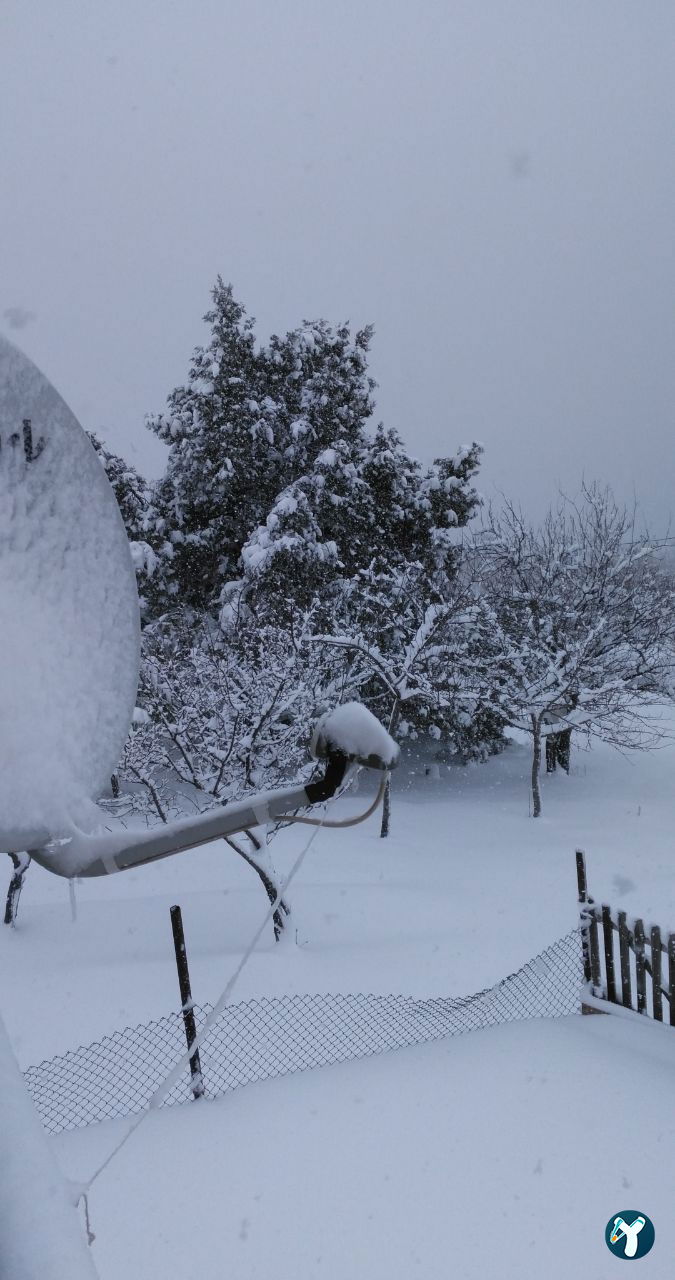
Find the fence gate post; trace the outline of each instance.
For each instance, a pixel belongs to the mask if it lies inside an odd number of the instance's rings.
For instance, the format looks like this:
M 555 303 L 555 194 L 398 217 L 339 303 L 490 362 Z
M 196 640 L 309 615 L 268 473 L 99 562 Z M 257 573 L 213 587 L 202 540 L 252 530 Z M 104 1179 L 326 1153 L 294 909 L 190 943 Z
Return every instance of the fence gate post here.
M 622 992 L 622 1002 L 625 1008 L 632 1008 L 631 978 L 630 963 L 630 931 L 628 930 L 626 912 L 619 910 L 618 915 L 619 945 L 620 949 L 620 965 Z
M 583 955 L 584 977 L 586 984 L 591 984 L 591 965 L 588 915 L 586 909 L 588 899 L 585 856 L 582 850 L 576 849 L 576 862 L 578 889 L 578 901 L 581 909 L 580 913 L 582 929 L 582 949 Z
M 662 998 L 662 946 L 660 928 L 652 925 L 650 938 L 652 979 L 652 1006 L 654 1020 L 663 1021 Z
M 645 940 L 644 925 L 642 919 L 635 919 L 633 931 L 634 941 L 634 949 L 636 964 L 636 981 L 637 1011 L 641 1014 L 647 1014 L 647 1000 L 645 950 Z
M 668 936 L 668 980 L 669 1002 L 669 1025 L 675 1026 L 675 934 L 670 933 Z
M 613 927 L 610 907 L 606 904 L 602 904 L 602 918 L 607 998 L 610 1003 L 617 1003 L 616 982 L 615 978 L 614 955 Z
M 601 975 L 598 927 L 595 904 L 588 893 L 585 860 L 585 853 L 577 848 L 576 857 L 578 892 L 578 899 L 580 906 L 580 911 L 584 977 L 586 984 L 595 995 L 601 991 Z M 593 1007 L 582 1000 L 581 1009 L 582 1014 L 593 1014 L 605 1012 Z
M 180 991 L 183 1020 L 188 1052 L 189 1052 L 197 1036 L 185 943 L 180 906 L 175 905 L 170 908 L 171 921 Z M 190 1067 L 193 1095 L 196 1100 L 204 1095 L 204 1085 L 201 1070 L 199 1050 L 196 1048 L 190 1059 Z

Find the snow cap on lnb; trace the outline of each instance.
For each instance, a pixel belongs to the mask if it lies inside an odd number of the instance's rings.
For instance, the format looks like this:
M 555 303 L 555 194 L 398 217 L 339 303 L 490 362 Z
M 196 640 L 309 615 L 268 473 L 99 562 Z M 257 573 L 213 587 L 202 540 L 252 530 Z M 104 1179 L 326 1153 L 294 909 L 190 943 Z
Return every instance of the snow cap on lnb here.
M 310 746 L 310 752 L 314 758 L 323 758 L 334 753 L 339 753 L 354 761 L 371 768 L 387 770 L 397 766 L 399 755 L 399 747 L 374 715 L 362 703 L 350 702 L 340 706 L 323 716 L 316 726 Z

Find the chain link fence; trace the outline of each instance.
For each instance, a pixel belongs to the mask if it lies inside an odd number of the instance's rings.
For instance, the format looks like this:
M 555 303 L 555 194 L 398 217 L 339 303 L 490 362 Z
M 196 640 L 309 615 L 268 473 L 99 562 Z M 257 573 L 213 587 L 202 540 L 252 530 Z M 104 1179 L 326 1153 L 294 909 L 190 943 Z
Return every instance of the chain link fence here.
M 215 1097 L 246 1083 L 427 1042 L 484 1027 L 526 1018 L 553 1017 L 579 1012 L 583 969 L 580 933 L 576 929 L 493 987 L 467 997 L 422 999 L 392 995 L 299 995 L 253 1000 L 228 1007 L 214 1023 L 199 1051 L 206 1097 Z M 177 1013 L 144 1025 L 124 1029 L 98 1042 L 28 1068 L 23 1075 L 46 1131 L 54 1133 L 141 1111 L 186 1049 L 182 1015 Z M 175 1086 L 162 1105 L 191 1100 L 190 1075 L 186 1069 L 185 1079 Z M 198 1028 L 202 1025 L 212 1006 L 194 1006 Z

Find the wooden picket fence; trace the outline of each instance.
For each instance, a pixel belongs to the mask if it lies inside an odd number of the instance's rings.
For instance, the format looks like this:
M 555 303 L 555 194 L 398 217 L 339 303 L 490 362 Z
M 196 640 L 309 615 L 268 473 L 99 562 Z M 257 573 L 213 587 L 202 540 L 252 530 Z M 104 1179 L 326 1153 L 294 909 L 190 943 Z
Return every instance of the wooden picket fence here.
M 675 932 L 663 933 L 658 925 L 646 926 L 641 918 L 629 920 L 625 911 L 615 911 L 607 903 L 597 904 L 588 892 L 584 852 L 576 850 L 578 892 L 581 918 L 584 978 L 593 997 L 675 1026 Z M 600 1012 L 595 1006 L 584 1003 L 581 1011 L 588 1013 Z M 664 1018 L 664 1000 L 667 1007 Z

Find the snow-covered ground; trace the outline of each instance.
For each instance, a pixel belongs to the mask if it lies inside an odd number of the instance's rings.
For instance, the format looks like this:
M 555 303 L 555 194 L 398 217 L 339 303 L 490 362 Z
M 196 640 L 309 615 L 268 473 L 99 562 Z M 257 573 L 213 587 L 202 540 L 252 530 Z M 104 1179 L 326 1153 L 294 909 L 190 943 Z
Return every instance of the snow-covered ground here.
M 91 1202 L 100 1276 L 253 1277 L 436 1276 L 612 1276 L 615 1264 L 602 1240 L 610 1214 L 634 1207 L 654 1218 L 658 1242 L 643 1266 L 654 1276 L 672 1275 L 666 1199 L 674 1182 L 672 1099 L 675 1035 L 621 1019 L 574 1019 L 497 1028 L 434 1045 L 248 1087 L 224 1099 L 151 1116 L 95 1185 Z M 233 999 L 284 992 L 357 991 L 460 995 L 490 985 L 572 928 L 577 918 L 574 848 L 586 848 L 592 893 L 662 926 L 675 928 L 675 879 L 672 872 L 674 746 L 649 755 L 624 757 L 604 747 L 574 752 L 572 773 L 543 779 L 544 817 L 528 818 L 528 747 L 515 742 L 501 757 L 465 770 L 441 768 L 438 781 L 402 767 L 394 798 L 392 836 L 380 841 L 377 820 L 348 832 L 319 831 L 292 891 L 293 916 L 288 938 L 275 948 L 271 928 L 242 975 Z M 17 931 L 2 930 L 3 1012 L 19 1060 L 24 1066 L 126 1025 L 160 1016 L 178 1004 L 168 907 L 181 902 L 196 1000 L 215 1000 L 265 912 L 267 904 L 256 877 L 224 847 L 213 846 L 131 873 L 78 885 L 75 923 L 65 883 L 33 866 L 27 878 Z M 55 1140 L 68 1175 L 83 1181 L 121 1133 L 116 1122 Z M 273 845 L 277 865 L 288 869 L 308 833 L 291 827 Z M 341 802 L 344 812 L 363 804 L 364 793 Z
M 290 894 L 293 910 L 288 938 L 275 947 L 271 925 L 240 979 L 234 998 L 289 992 L 337 991 L 461 995 L 492 984 L 573 927 L 577 919 L 574 849 L 580 844 L 587 852 L 590 887 L 595 896 L 662 924 L 675 926 L 672 832 L 675 826 L 675 746 L 644 756 L 622 756 L 604 746 L 574 753 L 571 778 L 559 773 L 543 780 L 544 816 L 536 821 L 528 818 L 528 747 L 515 743 L 501 756 L 468 769 L 442 769 L 439 782 L 413 775 L 404 764 L 396 781 L 391 838 L 380 840 L 378 817 L 349 831 L 319 831 Z M 182 904 L 195 1000 L 214 1000 L 265 912 L 267 903 L 257 877 L 222 843 L 144 869 L 77 884 L 77 919 L 73 924 L 67 883 L 34 865 L 27 875 L 17 930 L 0 929 L 0 957 L 8 979 L 3 995 L 3 1012 L 19 1061 L 25 1066 L 123 1026 L 162 1015 L 178 1005 L 168 906 Z M 290 828 L 274 842 L 273 853 L 279 869 L 288 869 L 307 837 L 307 828 Z M 343 813 L 364 807 L 364 793 L 341 802 Z
M 604 1243 L 604 1228 L 611 1216 L 631 1208 L 646 1212 L 656 1226 L 656 1244 L 642 1265 L 646 1275 L 664 1280 L 673 1274 L 671 1227 L 675 1129 L 672 1101 L 675 1039 L 667 1029 L 601 1017 L 580 1017 L 491 1028 L 438 1044 L 250 1086 L 223 1099 L 152 1114 L 94 1186 L 89 1205 L 101 1280 L 161 1279 L 314 1280 L 494 1280 L 568 1280 L 572 1277 L 614 1280 L 617 1264 Z M 76 1180 L 102 1160 L 123 1132 L 124 1122 L 112 1122 L 54 1140 L 64 1169 Z

